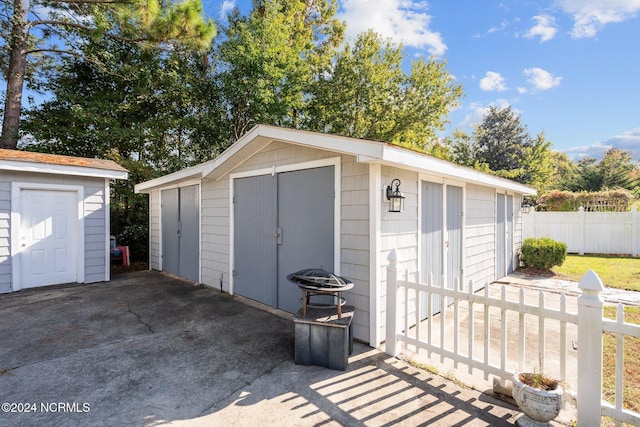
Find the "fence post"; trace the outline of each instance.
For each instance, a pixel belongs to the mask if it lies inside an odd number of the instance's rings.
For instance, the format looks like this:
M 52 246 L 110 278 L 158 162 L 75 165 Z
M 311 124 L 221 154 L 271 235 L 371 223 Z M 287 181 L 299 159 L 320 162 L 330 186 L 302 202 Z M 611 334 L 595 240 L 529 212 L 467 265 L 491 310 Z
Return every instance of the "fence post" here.
M 397 284 L 397 280 L 399 269 L 398 265 L 399 259 L 396 249 L 392 249 L 387 258 L 389 262 L 387 268 L 386 312 L 386 335 L 385 352 L 390 355 L 395 357 L 398 353 L 397 333 L 398 329 Z
M 602 281 L 593 270 L 588 270 L 578 283 L 582 293 L 578 300 L 578 365 L 577 392 L 578 425 L 582 427 L 587 426 L 601 426 L 602 365 L 603 361 L 603 336 L 602 331 L 603 301 L 599 294 L 603 289 Z
M 638 246 L 638 213 L 637 208 L 634 204 L 631 209 L 632 232 L 631 239 L 631 244 L 632 256 L 634 257 L 638 256 L 639 251 Z
M 580 206 L 579 209 L 579 255 L 584 255 L 585 241 L 585 211 L 583 206 Z

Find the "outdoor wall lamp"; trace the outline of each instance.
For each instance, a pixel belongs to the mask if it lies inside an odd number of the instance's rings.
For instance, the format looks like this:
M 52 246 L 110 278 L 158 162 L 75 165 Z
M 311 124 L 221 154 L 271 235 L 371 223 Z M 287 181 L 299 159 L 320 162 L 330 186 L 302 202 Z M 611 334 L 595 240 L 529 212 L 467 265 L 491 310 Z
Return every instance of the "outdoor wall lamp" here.
M 389 202 L 389 212 L 404 212 L 404 202 L 405 196 L 400 192 L 399 187 L 402 182 L 398 179 L 394 179 L 390 185 L 386 187 L 386 197 Z M 392 189 L 395 184 L 395 190 Z
M 527 198 L 523 198 L 521 205 L 521 212 L 527 214 L 529 213 L 530 209 L 533 205 L 533 201 Z

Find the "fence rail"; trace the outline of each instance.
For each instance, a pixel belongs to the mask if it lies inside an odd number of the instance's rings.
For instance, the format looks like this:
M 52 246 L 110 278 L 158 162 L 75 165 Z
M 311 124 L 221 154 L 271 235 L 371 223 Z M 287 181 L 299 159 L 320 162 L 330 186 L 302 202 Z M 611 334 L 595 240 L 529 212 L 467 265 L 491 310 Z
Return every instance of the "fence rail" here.
M 515 372 L 524 371 L 533 364 L 541 371 L 566 381 L 578 402 L 578 426 L 599 426 L 603 415 L 612 417 L 618 426 L 622 422 L 640 426 L 640 414 L 623 409 L 623 345 L 625 336 L 640 337 L 640 326 L 624 322 L 623 305 L 618 305 L 618 316 L 616 320 L 603 319 L 603 302 L 599 294 L 603 290 L 602 283 L 593 271 L 589 271 L 580 282 L 582 293 L 575 303 L 569 303 L 565 295 L 549 304 L 541 290 L 533 299 L 521 289 L 514 295 L 507 286 L 491 287 L 488 283 L 480 293 L 473 293 L 473 283 L 463 290 L 456 281 L 453 289 L 439 286 L 432 278 L 426 284 L 399 278 L 397 251 L 391 251 L 387 273 L 387 328 L 385 350 L 394 357 L 400 353 L 400 349 L 409 347 L 453 361 L 455 369 L 460 364 L 466 365 L 470 374 L 475 369 L 481 371 L 485 379 L 491 375 L 508 381 Z M 617 342 L 615 404 L 602 401 L 603 332 L 615 333 Z M 569 356 L 576 348 L 568 349 L 569 336 L 577 337 L 577 350 L 570 360 Z M 576 370 L 568 379 L 568 360 Z M 515 337 L 516 345 L 510 347 L 507 343 Z M 442 306 L 442 310 L 436 315 L 433 308 Z M 559 351 L 547 352 L 548 345 Z M 553 354 L 558 360 L 549 360 Z M 440 283 L 447 283 L 444 277 Z

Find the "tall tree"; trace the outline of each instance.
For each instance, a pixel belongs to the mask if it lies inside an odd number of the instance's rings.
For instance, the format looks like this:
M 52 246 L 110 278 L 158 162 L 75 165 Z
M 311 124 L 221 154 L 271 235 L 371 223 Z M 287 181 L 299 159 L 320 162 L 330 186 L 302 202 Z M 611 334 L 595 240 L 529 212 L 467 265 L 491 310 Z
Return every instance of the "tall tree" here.
M 623 189 L 634 190 L 639 184 L 638 178 L 640 174 L 640 168 L 629 152 L 617 148 L 613 148 L 606 151 L 600 161 L 589 157 L 581 159 L 578 163 L 574 179 L 568 183 L 568 189 L 572 191 L 587 191 L 591 192 L 612 189 Z
M 223 37 L 214 48 L 215 72 L 214 78 L 219 84 L 219 91 L 227 116 L 228 129 L 225 136 L 231 142 L 237 139 L 256 123 L 261 123 L 299 127 L 306 104 L 307 89 L 318 72 L 330 60 L 343 38 L 344 24 L 336 19 L 337 0 L 302 1 L 298 0 L 254 0 L 252 9 L 248 16 L 241 16 L 237 9 L 229 15 L 229 24 L 223 31 Z
M 387 141 L 423 150 L 438 149 L 435 143 L 435 133 L 442 129 L 449 111 L 457 106 L 463 90 L 447 72 L 444 62 L 418 60 L 411 63 L 411 71 L 407 74 L 402 69 L 404 58 L 402 46 L 397 46 L 370 30 L 360 34 L 352 44 L 347 44 L 328 69 L 319 75 L 311 90 L 311 102 L 307 123 L 311 129 L 330 132 L 355 137 Z
M 59 54 L 79 55 L 81 46 L 89 40 L 97 40 L 103 37 L 143 44 L 158 44 L 172 41 L 199 47 L 207 47 L 215 34 L 213 22 L 202 17 L 202 5 L 200 0 L 184 0 L 179 3 L 170 1 L 148 0 L 14 0 L 12 4 L 4 2 L 2 34 L 4 53 L 6 94 L 0 148 L 16 148 L 18 139 L 23 88 L 26 76 L 35 73 L 35 68 L 46 62 L 56 61 L 52 56 Z M 34 55 L 39 58 L 38 62 L 29 62 L 28 57 Z
M 533 142 L 530 147 L 526 147 L 526 153 L 525 157 L 522 161 L 522 172 L 517 179 L 518 181 L 535 187 L 541 194 L 553 188 L 552 186 L 553 166 L 553 155 L 551 151 L 551 142 L 545 138 L 544 133 L 540 133 Z
M 54 97 L 26 113 L 22 128 L 36 143 L 32 148 L 42 151 L 87 157 L 104 156 L 116 152 L 119 159 L 138 159 L 160 172 L 171 172 L 193 163 L 209 158 L 219 152 L 216 148 L 204 143 L 197 132 L 210 117 L 215 117 L 209 106 L 216 107 L 204 98 L 203 91 L 210 83 L 207 59 L 204 54 L 175 49 L 168 53 L 151 48 L 105 38 L 82 47 L 83 56 L 96 58 L 99 62 L 89 62 L 80 57 L 67 57 L 58 75 L 44 86 Z
M 577 165 L 566 153 L 557 151 L 552 151 L 550 160 L 552 169 L 552 175 L 550 179 L 550 183 L 549 188 L 559 190 L 570 191 L 573 187 L 573 183 L 575 182 L 578 171 Z
M 638 174 L 639 166 L 634 160 L 630 152 L 616 148 L 610 148 L 604 155 L 599 164 L 599 168 L 602 175 L 603 188 L 610 189 L 632 189 L 638 185 Z
M 507 177 L 516 178 L 523 168 L 523 161 L 534 142 L 526 128 L 521 122 L 519 115 L 513 111 L 510 106 L 503 108 L 491 106 L 483 120 L 475 129 L 473 135 L 476 159 L 481 163 L 486 163 L 491 171 L 497 172 Z

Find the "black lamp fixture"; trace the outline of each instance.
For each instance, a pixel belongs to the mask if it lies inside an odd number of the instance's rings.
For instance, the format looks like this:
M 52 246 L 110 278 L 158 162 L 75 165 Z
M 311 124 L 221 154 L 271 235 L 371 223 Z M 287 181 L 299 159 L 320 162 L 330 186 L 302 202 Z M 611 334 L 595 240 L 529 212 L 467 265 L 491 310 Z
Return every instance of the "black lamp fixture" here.
M 402 182 L 398 179 L 394 179 L 390 185 L 386 187 L 386 197 L 389 202 L 389 212 L 404 212 L 404 202 L 405 196 L 400 192 L 399 187 Z M 392 189 L 395 184 L 395 190 Z

